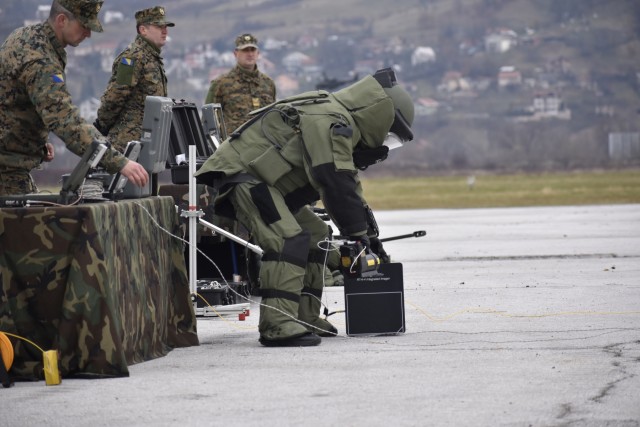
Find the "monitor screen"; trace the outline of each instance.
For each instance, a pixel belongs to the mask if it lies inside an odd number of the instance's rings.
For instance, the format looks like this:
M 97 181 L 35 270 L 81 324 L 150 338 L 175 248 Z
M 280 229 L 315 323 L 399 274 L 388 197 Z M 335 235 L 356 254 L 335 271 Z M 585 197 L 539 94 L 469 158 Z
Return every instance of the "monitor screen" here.
M 202 123 L 196 105 L 192 103 L 183 101 L 174 103 L 170 136 L 169 153 L 168 161 L 172 165 L 178 164 L 175 157 L 182 154 L 188 157 L 188 145 L 196 145 L 196 152 L 198 157 L 208 157 L 212 155 L 214 150 L 210 139 L 206 137 Z
M 140 141 L 143 144 L 138 157 L 138 162 L 143 166 L 148 173 L 158 173 L 162 172 L 166 169 L 172 117 L 173 100 L 167 97 L 147 96 L 145 100 L 145 105 L 144 116 L 142 126 L 142 133 Z

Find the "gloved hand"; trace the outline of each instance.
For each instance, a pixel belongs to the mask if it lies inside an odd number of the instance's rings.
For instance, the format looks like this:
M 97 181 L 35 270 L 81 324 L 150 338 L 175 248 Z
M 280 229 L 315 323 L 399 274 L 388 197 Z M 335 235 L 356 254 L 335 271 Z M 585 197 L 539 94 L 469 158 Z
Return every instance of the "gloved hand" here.
M 371 247 L 371 251 L 379 257 L 382 263 L 391 263 L 390 256 L 386 252 L 383 247 L 382 243 L 378 237 L 372 237 L 370 240 Z
M 360 170 L 366 170 L 370 166 L 385 160 L 387 158 L 389 149 L 388 147 L 383 145 L 379 147 L 370 149 L 365 149 L 357 150 L 353 152 L 353 157 L 354 165 Z
M 365 249 L 365 253 L 371 253 L 371 248 L 370 250 L 371 244 L 369 238 L 365 233 L 364 235 L 356 236 L 349 236 L 348 239 L 350 241 L 360 242 L 361 244 Z

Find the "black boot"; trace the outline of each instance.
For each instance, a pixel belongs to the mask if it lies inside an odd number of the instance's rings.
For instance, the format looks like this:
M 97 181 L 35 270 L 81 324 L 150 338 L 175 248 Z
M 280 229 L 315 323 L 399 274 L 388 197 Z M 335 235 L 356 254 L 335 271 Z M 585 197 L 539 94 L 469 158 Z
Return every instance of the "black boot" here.
M 312 332 L 308 332 L 304 334 L 299 336 L 282 339 L 272 340 L 274 339 L 267 339 L 263 337 L 260 337 L 259 342 L 263 345 L 269 347 L 297 347 L 316 346 L 321 343 L 321 338 L 317 335 Z

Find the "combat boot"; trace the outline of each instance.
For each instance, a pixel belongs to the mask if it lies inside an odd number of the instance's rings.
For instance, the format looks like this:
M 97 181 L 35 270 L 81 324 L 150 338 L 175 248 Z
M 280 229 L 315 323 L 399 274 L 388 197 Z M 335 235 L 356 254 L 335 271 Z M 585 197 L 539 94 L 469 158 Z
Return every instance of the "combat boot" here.
M 320 318 L 322 289 L 314 289 L 306 287 L 302 291 L 298 311 L 298 319 L 306 324 L 309 330 L 321 337 L 329 337 L 336 336 L 338 332 L 336 328 L 331 323 L 324 319 Z

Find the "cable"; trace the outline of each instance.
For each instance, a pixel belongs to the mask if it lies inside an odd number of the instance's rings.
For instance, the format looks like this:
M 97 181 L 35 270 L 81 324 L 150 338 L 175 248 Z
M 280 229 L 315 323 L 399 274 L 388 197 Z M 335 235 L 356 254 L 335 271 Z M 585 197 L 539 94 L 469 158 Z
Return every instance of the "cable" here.
M 41 352 L 44 353 L 45 351 L 39 346 L 26 338 L 22 337 L 18 335 L 3 331 L 0 331 L 0 334 L 4 334 L 10 336 L 24 341 L 30 344 L 36 348 Z
M 255 326 L 249 327 L 240 327 L 235 323 L 231 322 L 228 320 L 211 305 L 209 303 L 201 294 L 197 293 L 196 292 L 196 296 L 204 301 L 204 302 L 216 315 L 218 317 L 222 320 L 226 322 L 233 327 L 237 329 L 244 330 L 255 330 L 256 328 Z
M 599 316 L 610 315 L 640 315 L 640 311 L 618 312 L 576 311 L 570 311 L 554 313 L 534 314 L 510 314 L 504 311 L 491 308 L 471 308 L 460 310 L 444 317 L 438 317 L 431 315 L 421 308 L 407 300 L 407 304 L 411 306 L 433 322 L 443 322 L 451 319 L 466 313 L 491 314 L 511 318 L 535 318 L 554 317 L 574 315 Z M 229 289 L 238 296 L 244 299 L 250 303 L 256 303 L 260 306 L 275 310 L 301 324 L 323 332 L 329 332 L 310 324 L 300 320 L 293 316 L 277 308 L 266 305 L 260 302 L 256 302 L 238 292 L 229 285 Z M 327 265 L 328 252 L 336 249 L 335 245 L 342 242 L 326 239 L 318 243 L 318 247 L 322 250 L 326 251 L 324 266 L 325 269 Z M 189 245 L 191 244 L 184 239 L 171 233 L 160 225 L 146 208 L 140 204 L 136 203 L 144 210 L 158 228 L 173 237 Z M 217 269 L 226 285 L 228 284 L 217 264 L 206 254 L 196 246 L 196 250 L 200 253 Z M 321 304 L 325 307 L 325 317 L 332 314 L 343 312 L 344 310 L 336 311 L 328 314 L 328 306 L 320 300 Z M 331 248 L 320 246 L 324 242 L 329 243 Z M 324 275 L 323 275 L 323 290 L 325 286 Z
M 256 303 L 246 296 L 241 294 L 231 287 L 226 279 L 217 265 L 209 256 L 199 249 L 196 244 L 196 250 L 206 258 L 216 269 L 224 282 L 232 292 L 250 303 Z M 333 334 L 333 331 L 328 331 L 303 321 L 275 307 L 271 307 L 261 302 L 257 302 L 258 306 L 274 310 L 288 317 L 305 326 L 323 332 Z M 133 202 L 143 209 L 155 225 L 157 227 L 168 235 L 181 241 L 189 246 L 192 244 L 181 237 L 176 235 L 162 227 L 151 214 L 148 209 L 138 202 Z

